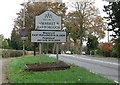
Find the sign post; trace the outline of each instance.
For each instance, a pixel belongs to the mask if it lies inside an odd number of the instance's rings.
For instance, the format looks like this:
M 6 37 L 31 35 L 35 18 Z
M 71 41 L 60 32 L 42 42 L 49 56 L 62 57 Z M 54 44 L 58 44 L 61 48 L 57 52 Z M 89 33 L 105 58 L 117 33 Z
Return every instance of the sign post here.
M 34 56 L 36 56 L 36 47 L 35 49 L 36 45 L 34 42 Z
M 27 35 L 27 31 L 24 26 L 21 31 L 22 38 L 21 38 L 23 42 L 23 57 L 25 54 L 25 44 L 24 43 L 27 38 L 28 37 L 24 37 Z
M 37 31 L 31 31 L 31 42 L 35 42 L 39 43 L 39 54 L 41 54 L 41 43 L 57 43 L 56 52 L 56 56 L 58 62 L 58 54 L 59 52 L 58 43 L 66 42 L 66 32 L 64 31 L 62 31 L 61 26 L 62 28 L 61 24 L 62 26 L 61 21 L 61 16 L 59 16 L 53 12 L 49 10 L 46 11 L 40 15 L 38 16 L 36 16 L 35 21 L 35 30 Z
M 22 40 L 23 42 L 23 57 L 25 54 L 25 46 L 24 42 L 26 41 Z
M 59 51 L 58 44 L 57 42 L 56 53 L 57 60 L 58 62 L 58 57 Z
M 39 43 L 39 49 L 40 61 L 41 59 L 40 63 L 42 63 L 41 52 L 42 54 L 41 49 L 41 43 Z

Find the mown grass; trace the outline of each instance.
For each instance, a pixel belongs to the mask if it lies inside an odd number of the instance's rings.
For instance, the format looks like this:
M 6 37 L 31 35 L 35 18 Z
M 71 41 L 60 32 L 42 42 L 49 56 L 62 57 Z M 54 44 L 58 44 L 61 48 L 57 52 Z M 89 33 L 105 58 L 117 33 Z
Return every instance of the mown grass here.
M 24 70 L 25 66 L 25 64 L 34 63 L 38 63 L 40 61 L 40 57 L 38 56 L 27 56 L 25 57 L 21 57 L 14 60 L 8 65 L 8 78 L 10 83 L 114 83 L 114 81 L 106 78 L 100 75 L 96 74 L 90 72 L 84 68 L 73 65 L 71 65 L 71 68 L 66 70 L 62 70 L 50 71 L 39 72 L 27 71 Z M 43 55 L 42 57 L 42 61 L 47 62 L 53 62 L 57 60 L 53 58 L 49 58 L 47 55 Z

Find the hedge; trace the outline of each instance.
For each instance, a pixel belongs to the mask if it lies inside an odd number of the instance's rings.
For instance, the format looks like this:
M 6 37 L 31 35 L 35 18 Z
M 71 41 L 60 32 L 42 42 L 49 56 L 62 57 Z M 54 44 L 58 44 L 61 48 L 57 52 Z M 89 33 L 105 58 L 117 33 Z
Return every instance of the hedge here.
M 2 52 L 2 58 L 14 57 L 18 57 L 23 55 L 23 51 L 21 50 L 15 50 L 7 49 L 3 49 Z M 26 55 L 26 52 L 25 53 Z

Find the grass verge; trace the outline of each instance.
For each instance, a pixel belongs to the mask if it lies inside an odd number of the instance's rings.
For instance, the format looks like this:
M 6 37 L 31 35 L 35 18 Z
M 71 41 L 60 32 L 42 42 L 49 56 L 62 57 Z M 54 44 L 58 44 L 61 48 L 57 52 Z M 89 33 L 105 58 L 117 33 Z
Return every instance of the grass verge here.
M 71 65 L 71 68 L 66 70 L 60 70 L 52 71 L 36 72 L 31 71 L 29 72 L 24 70 L 25 66 L 25 64 L 36 63 L 38 63 L 41 58 L 44 63 L 45 62 L 53 62 L 57 59 L 51 58 L 50 58 L 46 55 L 44 55 L 40 58 L 39 56 L 27 56 L 18 58 L 12 61 L 8 66 L 8 78 L 10 83 L 114 83 L 114 81 L 106 78 L 100 75 L 96 74 L 90 72 L 84 68 L 73 65 Z

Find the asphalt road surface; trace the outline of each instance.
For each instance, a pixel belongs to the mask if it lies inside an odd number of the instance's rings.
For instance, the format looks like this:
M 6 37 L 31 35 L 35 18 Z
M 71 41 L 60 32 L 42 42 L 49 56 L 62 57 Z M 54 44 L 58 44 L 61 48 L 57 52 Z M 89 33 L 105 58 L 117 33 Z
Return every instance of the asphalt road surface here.
M 118 68 L 120 65 L 118 62 L 118 59 L 114 58 L 103 58 L 93 57 L 82 55 L 75 55 L 65 54 L 61 54 L 60 56 L 59 54 L 59 59 L 64 61 L 68 63 L 70 63 L 83 67 L 87 68 L 89 70 L 94 73 L 101 74 L 106 77 L 112 79 L 116 82 L 120 82 L 120 78 L 119 80 L 120 75 L 117 74 L 120 72 L 120 68 L 119 70 Z M 50 57 L 56 57 L 56 55 L 52 54 L 51 53 Z

